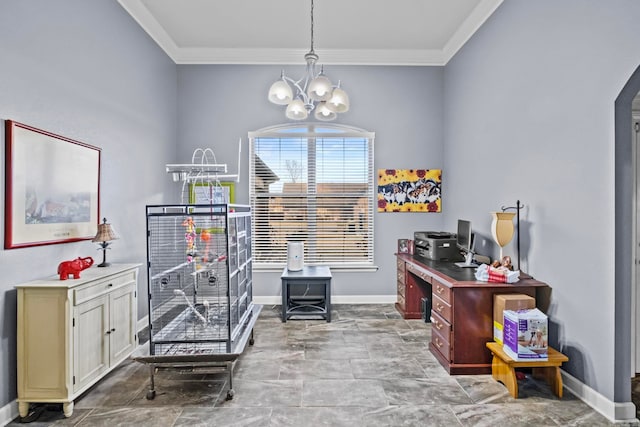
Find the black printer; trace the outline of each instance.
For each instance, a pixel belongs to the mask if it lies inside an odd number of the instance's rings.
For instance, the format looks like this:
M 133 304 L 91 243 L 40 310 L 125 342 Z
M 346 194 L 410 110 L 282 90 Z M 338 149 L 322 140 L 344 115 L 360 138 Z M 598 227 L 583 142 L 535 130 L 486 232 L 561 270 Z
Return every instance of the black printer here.
M 456 244 L 457 241 L 455 233 L 431 231 L 414 232 L 414 257 L 418 259 L 442 261 L 461 261 L 463 258 Z

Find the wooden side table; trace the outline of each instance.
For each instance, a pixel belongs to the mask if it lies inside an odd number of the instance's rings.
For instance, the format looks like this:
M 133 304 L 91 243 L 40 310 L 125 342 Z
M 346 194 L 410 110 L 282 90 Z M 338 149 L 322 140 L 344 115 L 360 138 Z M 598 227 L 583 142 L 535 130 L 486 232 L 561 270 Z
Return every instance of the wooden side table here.
M 532 361 L 518 361 L 514 360 L 504 352 L 502 346 L 496 342 L 487 342 L 486 346 L 491 352 L 493 356 L 492 363 L 492 375 L 494 379 L 504 384 L 514 398 L 518 398 L 518 386 L 515 372 L 515 368 L 519 368 L 523 367 L 532 368 L 532 375 L 536 378 L 543 379 L 550 385 L 553 392 L 558 398 L 562 399 L 563 388 L 562 379 L 560 371 L 561 364 L 569 360 L 567 356 L 550 347 L 548 349 L 548 360 Z
M 302 270 L 298 271 L 289 271 L 286 266 L 281 276 L 282 288 L 282 323 L 292 316 L 301 317 L 320 317 L 326 319 L 327 323 L 331 321 L 331 281 L 332 277 L 329 266 L 304 266 Z

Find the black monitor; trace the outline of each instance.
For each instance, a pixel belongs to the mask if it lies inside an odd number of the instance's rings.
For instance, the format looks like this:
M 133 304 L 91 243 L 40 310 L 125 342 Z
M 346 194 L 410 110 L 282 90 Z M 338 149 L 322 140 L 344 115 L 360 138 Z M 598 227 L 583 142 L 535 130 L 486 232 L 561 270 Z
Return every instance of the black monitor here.
M 458 249 L 467 253 L 472 251 L 472 238 L 471 221 L 459 219 L 457 226 L 457 238 L 456 242 Z
M 462 251 L 464 254 L 465 261 L 454 263 L 459 267 L 478 267 L 473 260 L 474 253 L 473 250 L 473 235 L 470 221 L 458 219 L 456 243 L 458 249 Z

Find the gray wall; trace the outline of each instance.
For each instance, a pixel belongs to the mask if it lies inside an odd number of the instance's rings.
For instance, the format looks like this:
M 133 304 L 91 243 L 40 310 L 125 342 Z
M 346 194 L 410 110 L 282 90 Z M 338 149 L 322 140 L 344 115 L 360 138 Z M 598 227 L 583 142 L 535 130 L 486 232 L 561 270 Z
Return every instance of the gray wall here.
M 621 291 L 616 295 L 616 254 L 629 256 L 631 244 L 615 253 L 614 227 L 618 227 L 620 235 L 632 233 L 630 213 L 614 210 L 615 145 L 614 101 L 640 62 L 639 39 L 640 3 L 622 0 L 604 2 L 596 0 L 536 1 L 510 0 L 505 2 L 445 69 L 445 168 L 451 177 L 446 224 L 451 225 L 457 216 L 469 217 L 477 231 L 490 236 L 490 212 L 520 200 L 527 206 L 521 212 L 523 269 L 553 287 L 552 304 L 548 313 L 551 321 L 551 344 L 569 355 L 568 372 L 609 399 L 619 402 L 630 401 L 630 376 L 631 293 L 629 273 L 618 285 Z M 622 156 L 630 159 L 630 147 Z M 625 196 L 631 202 L 632 194 L 627 190 Z
M 352 108 L 341 116 L 335 121 L 375 132 L 375 168 L 442 168 L 443 162 L 443 67 L 407 67 L 325 66 L 325 74 L 334 80 L 340 79 L 343 87 L 349 94 Z M 270 103 L 267 99 L 268 87 L 280 76 L 281 66 L 179 65 L 178 70 L 178 122 L 179 138 L 178 157 L 183 161 L 189 161 L 195 148 L 210 147 L 215 150 L 217 161 L 227 163 L 235 171 L 238 138 L 243 138 L 243 176 L 237 187 L 237 203 L 248 203 L 248 145 L 247 132 L 286 122 L 283 108 Z M 366 296 L 385 296 L 396 299 L 396 267 L 394 253 L 398 238 L 411 238 L 414 230 L 440 230 L 443 218 L 449 210 L 449 195 L 445 192 L 443 196 L 443 212 L 434 214 L 390 213 L 375 215 L 375 263 L 380 267 L 376 273 L 334 272 L 332 291 L 335 296 L 355 296 L 366 302 Z M 256 296 L 278 296 L 280 292 L 280 273 L 256 272 L 254 278 Z M 297 78 L 302 77 L 304 70 L 302 66 L 284 66 L 287 75 Z M 451 179 L 450 171 L 444 170 L 443 181 Z M 181 188 L 176 184 L 174 192 L 179 197 Z
M 14 120 L 102 148 L 101 212 L 113 225 L 120 236 L 106 256 L 114 262 L 146 262 L 146 251 L 144 206 L 148 203 L 163 203 L 170 182 L 164 170 L 165 163 L 174 161 L 176 130 L 176 66 L 135 23 L 115 0 L 59 0 L 52 2 L 45 0 L 3 0 L 0 9 L 0 117 L 1 170 L 0 176 L 1 200 L 4 207 L 4 120 Z M 95 243 L 83 242 L 0 251 L 0 409 L 16 398 L 16 284 L 56 274 L 59 261 L 85 256 L 102 259 Z M 139 303 L 142 316 L 146 310 L 146 274 L 141 274 Z M 0 234 L 4 241 L 4 226 Z

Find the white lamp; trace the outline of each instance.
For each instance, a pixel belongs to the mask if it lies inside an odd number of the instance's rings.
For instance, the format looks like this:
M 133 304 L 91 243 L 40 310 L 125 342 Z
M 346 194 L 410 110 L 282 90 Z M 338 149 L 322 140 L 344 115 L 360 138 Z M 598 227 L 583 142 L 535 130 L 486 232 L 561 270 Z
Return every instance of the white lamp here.
M 273 103 L 280 105 L 287 105 L 292 101 L 293 97 L 293 93 L 291 87 L 283 80 L 278 80 L 272 84 L 269 90 L 268 99 Z
M 316 108 L 314 115 L 316 119 L 323 121 L 330 121 L 336 118 L 337 114 L 329 109 L 325 101 L 320 102 Z
M 304 103 L 299 99 L 295 99 L 289 103 L 286 109 L 286 114 L 287 118 L 294 120 L 305 120 L 308 116 L 308 112 L 306 108 Z

